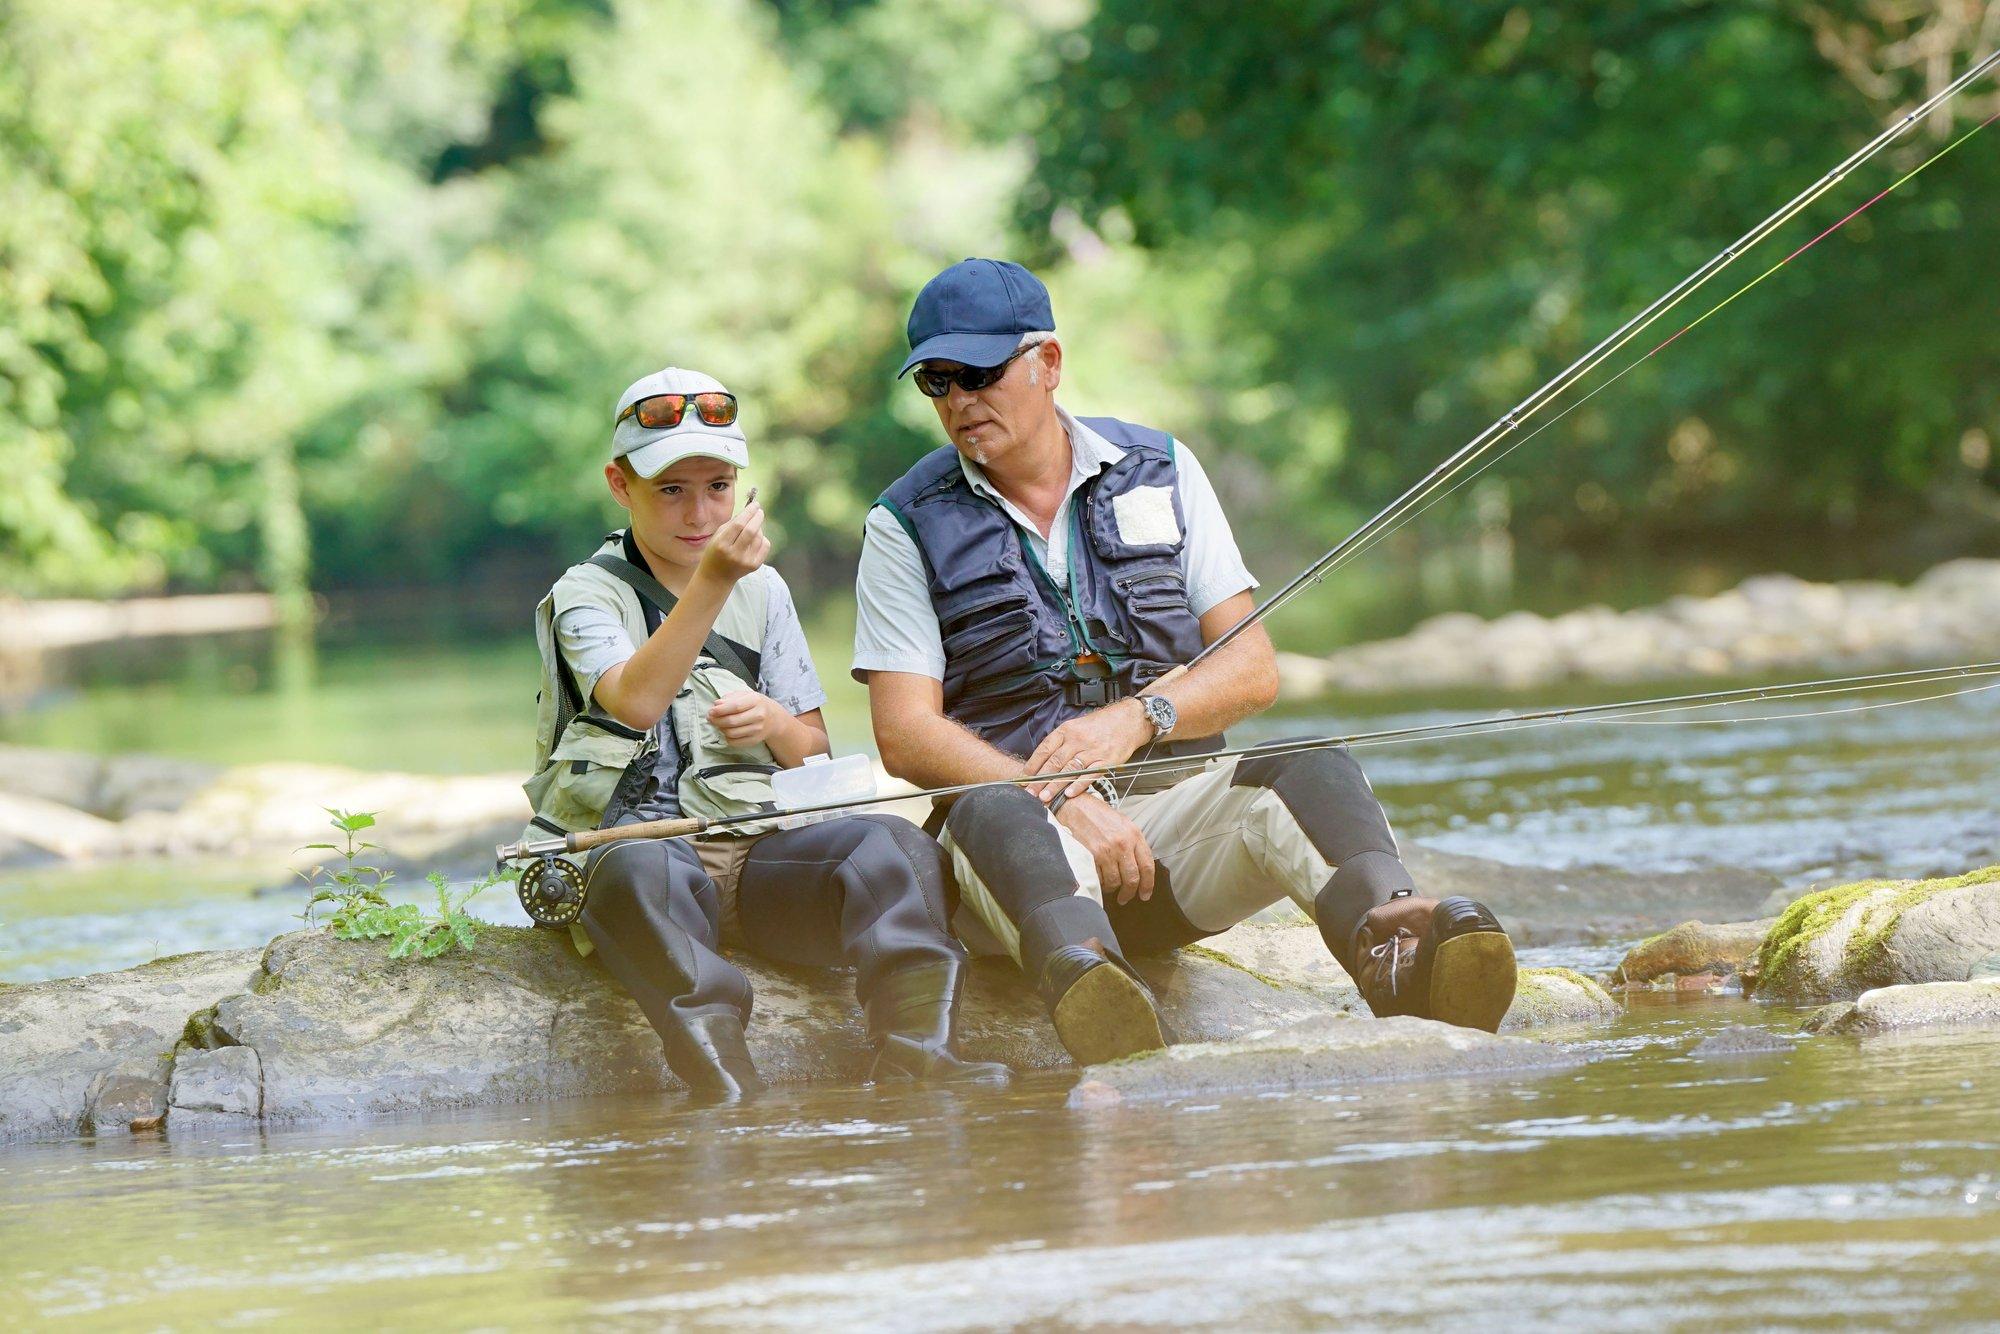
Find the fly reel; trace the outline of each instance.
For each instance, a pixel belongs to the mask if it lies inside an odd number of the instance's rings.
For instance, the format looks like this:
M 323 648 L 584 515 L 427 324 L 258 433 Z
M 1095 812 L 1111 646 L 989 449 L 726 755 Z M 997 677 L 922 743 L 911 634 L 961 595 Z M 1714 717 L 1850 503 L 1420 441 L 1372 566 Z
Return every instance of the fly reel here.
M 519 875 L 517 890 L 520 903 L 530 918 L 538 924 L 548 926 L 568 926 L 579 918 L 585 903 L 585 880 L 575 864 L 558 857 L 544 856 L 524 865 Z

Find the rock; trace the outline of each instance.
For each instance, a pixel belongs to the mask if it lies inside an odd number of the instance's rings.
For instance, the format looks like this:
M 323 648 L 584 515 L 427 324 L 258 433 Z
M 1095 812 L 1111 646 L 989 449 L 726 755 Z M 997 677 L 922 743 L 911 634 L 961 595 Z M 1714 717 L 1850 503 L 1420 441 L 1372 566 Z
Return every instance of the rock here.
M 636 1007 L 597 964 L 580 958 L 557 933 L 490 926 L 473 952 L 427 961 L 390 961 L 381 943 L 340 941 L 318 932 L 296 932 L 271 942 L 255 987 L 220 1002 L 194 1025 L 178 1064 L 168 1127 L 179 1128 L 183 1107 L 210 1115 L 258 1107 L 266 1122 L 299 1121 L 428 1108 L 536 1100 L 677 1086 L 661 1061 L 659 1041 Z M 865 1040 L 847 977 L 815 970 L 787 969 L 738 955 L 757 992 L 750 1047 L 762 1073 L 774 1083 L 854 1080 L 866 1065 Z M 1313 996 L 1283 990 L 1216 955 L 1190 954 L 1138 962 L 1159 997 L 1166 1025 L 1177 1038 L 1213 1039 L 1293 1021 L 1323 1008 Z M 976 964 L 960 1018 L 962 1050 L 969 1056 L 1032 1069 L 1068 1063 L 1039 1002 L 1010 964 L 995 960 Z M 178 1066 L 193 1059 L 200 1079 L 184 1090 Z M 248 1053 L 220 1070 L 211 1060 L 235 1048 Z
M 147 755 L 101 755 L 36 747 L 0 746 L 0 792 L 40 799 L 110 821 L 120 821 L 135 813 L 173 811 L 220 772 L 217 766 L 179 758 Z
M 177 1131 L 217 1122 L 240 1125 L 255 1120 L 262 1112 L 262 1070 L 260 1056 L 254 1048 L 237 1046 L 208 1050 L 191 1050 L 180 1053 L 174 1063 L 168 1098 L 170 1126 Z
M 1614 983 L 1644 983 L 1670 976 L 1713 973 L 1726 978 L 1740 973 L 1748 962 L 1755 958 L 1763 939 L 1777 918 L 1714 925 L 1691 920 L 1633 946 L 1612 976 Z
M 1591 978 L 1567 968 L 1537 968 L 1521 970 L 1515 998 L 1501 1025 L 1503 1033 L 1533 1027 L 1571 1026 L 1607 1022 L 1622 1016 L 1625 1008 Z
M 165 1107 L 168 1057 L 191 1014 L 247 987 L 257 974 L 258 950 L 181 955 L 118 972 L 0 988 L 0 1138 L 71 1135 L 128 1123 L 135 1108 Z
M 49 800 L 9 792 L 0 792 L 0 835 L 68 860 L 114 854 L 122 849 L 118 824 Z
M 1299 917 L 1287 922 L 1249 921 L 1183 949 L 1182 954 L 1210 955 L 1248 971 L 1275 986 L 1302 991 L 1323 1000 L 1336 1009 L 1366 1014 L 1367 1010 L 1354 983 L 1330 953 L 1316 927 Z
M 378 813 L 379 822 L 368 837 L 394 850 L 408 850 L 412 843 L 462 836 L 467 830 L 506 823 L 524 825 L 529 812 L 518 775 L 448 776 L 364 772 L 332 766 L 301 764 L 258 764 L 231 769 L 198 790 L 174 812 L 140 812 L 120 824 L 128 853 L 244 852 L 265 849 L 292 850 L 308 842 L 330 841 L 325 807 Z
M 1799 900 L 1779 918 L 1764 940 L 1757 959 L 1756 993 L 1762 998 L 1794 1003 L 1823 1003 L 1854 998 L 1874 988 L 1912 983 L 1960 982 L 2000 947 L 2000 865 L 1956 877 L 1916 881 L 1869 881 L 1822 890 Z
M 1224 1042 L 1183 1043 L 1162 1051 L 1089 1068 L 1069 1101 L 1073 1107 L 1106 1107 L 1125 1100 L 1178 1098 L 1241 1091 L 1286 1091 L 1374 1081 L 1407 1081 L 1478 1075 L 1541 1074 L 1573 1068 L 1585 1059 L 1578 1051 L 1552 1044 L 1499 1036 L 1416 1018 L 1365 1019 L 1343 1014 L 1322 1014 L 1292 1025 Z
M 2000 654 L 2000 560 L 1959 560 L 1932 570 L 1907 589 L 1874 582 L 1815 584 L 1784 574 L 1760 575 L 1712 598 L 1675 597 L 1656 607 L 1621 612 L 1591 606 L 1548 619 L 1518 611 L 1491 621 L 1460 613 L 1431 618 L 1403 637 L 1345 648 L 1318 662 L 1282 666 L 1288 696 L 1337 685 L 1345 692 L 1405 693 L 1438 688 L 1540 687 L 1575 679 L 1628 681 L 1709 675 L 1919 666 L 1958 657 Z
M 1698 1058 L 1710 1058 L 1762 1054 L 1791 1050 L 1795 1044 L 1793 1038 L 1767 1028 L 1739 1024 L 1724 1027 L 1703 1038 L 1690 1049 L 1689 1054 Z
M 1903 984 L 1869 990 L 1850 1002 L 1826 1006 L 1810 1017 L 1805 1026 L 1808 1032 L 1823 1034 L 1846 1034 L 1867 1037 L 1922 1029 L 2000 1027 L 2000 981 L 1982 980 Z
M 0 1084 L 0 1134 L 50 1134 L 149 1122 L 164 1112 L 169 1132 L 675 1088 L 654 1031 L 599 964 L 579 957 L 560 933 L 490 925 L 472 950 L 429 961 L 389 959 L 383 942 L 340 941 L 321 931 L 298 931 L 277 938 L 260 954 L 192 956 L 122 973 L 0 989 L 0 1029 L 39 1034 L 30 1045 L 10 1042 L 8 1079 Z M 1308 923 L 1247 923 L 1194 949 L 1134 961 L 1159 998 L 1164 1025 L 1175 1042 L 1228 1040 L 1362 1005 Z M 788 968 L 737 954 L 757 993 L 749 1044 L 760 1069 L 771 1082 L 852 1081 L 861 1075 L 869 1053 L 848 976 L 822 970 Z M 1068 1065 L 1040 1002 L 1007 960 L 975 963 L 959 1017 L 964 1054 L 1028 1070 Z M 1544 998 L 1509 1022 L 1577 1022 L 1582 990 L 1525 973 L 1523 995 Z M 78 1028 L 76 1017 L 142 1011 L 146 1022 Z

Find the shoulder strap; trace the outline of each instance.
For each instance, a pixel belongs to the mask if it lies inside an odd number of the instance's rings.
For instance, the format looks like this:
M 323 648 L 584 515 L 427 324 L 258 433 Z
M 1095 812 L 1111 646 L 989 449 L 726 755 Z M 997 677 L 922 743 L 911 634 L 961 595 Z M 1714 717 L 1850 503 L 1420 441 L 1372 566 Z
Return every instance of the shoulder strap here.
M 678 599 L 649 572 L 622 558 L 608 553 L 600 553 L 591 557 L 590 562 L 621 579 L 630 586 L 650 613 L 648 617 L 649 629 L 657 628 L 655 617 L 663 619 L 677 604 Z M 704 641 L 703 651 L 721 665 L 755 688 L 759 683 L 759 665 L 751 663 L 739 645 L 712 630 Z

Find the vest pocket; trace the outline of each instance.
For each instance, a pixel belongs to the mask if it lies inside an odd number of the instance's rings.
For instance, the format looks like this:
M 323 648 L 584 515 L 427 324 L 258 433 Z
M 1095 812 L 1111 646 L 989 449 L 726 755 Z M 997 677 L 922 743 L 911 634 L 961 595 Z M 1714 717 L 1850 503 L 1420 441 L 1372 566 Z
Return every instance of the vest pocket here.
M 572 720 L 551 753 L 549 765 L 526 785 L 536 816 L 572 831 L 598 828 L 622 778 L 635 762 L 655 751 L 654 735 L 596 715 L 579 715 Z
M 946 677 L 960 681 L 974 680 L 1017 657 L 1032 655 L 1034 616 L 1018 604 L 996 614 L 986 615 L 944 637 L 942 643 Z
M 1162 610 L 1187 607 L 1188 599 L 1184 578 L 1176 567 L 1171 570 L 1146 571 L 1116 579 L 1116 586 L 1129 605 L 1137 610 Z

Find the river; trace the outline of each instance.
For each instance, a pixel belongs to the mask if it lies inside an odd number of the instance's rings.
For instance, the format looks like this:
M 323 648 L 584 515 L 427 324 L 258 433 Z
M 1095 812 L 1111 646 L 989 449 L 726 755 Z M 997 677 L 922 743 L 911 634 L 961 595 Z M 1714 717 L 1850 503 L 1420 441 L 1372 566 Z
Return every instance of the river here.
M 0 1149 L 0 1280 L 21 1320 L 60 1327 L 201 1326 L 246 1321 L 404 1325 L 690 1327 L 1385 1327 L 1555 1320 L 1591 1328 L 1966 1327 L 1992 1323 L 2000 1291 L 2000 1038 L 1952 1034 L 1896 1040 L 1815 1039 L 1761 1054 L 1704 1058 L 1691 1050 L 1706 1032 L 1741 1024 L 1794 1034 L 1803 1013 L 1732 999 L 1640 996 L 1616 1027 L 1578 1036 L 1593 1060 L 1565 1076 L 1398 1085 L 1070 1111 L 1065 1075 L 1037 1075 L 1004 1092 L 791 1090 L 733 1110 L 635 1097 L 209 1139 L 127 1137 Z M 1362 754 L 1404 838 L 1521 864 L 1660 872 L 1755 868 L 1780 885 L 2000 862 L 2000 691 L 1830 717 L 1824 701 L 1740 708 L 1729 726 L 1563 727 Z M 0 979 L 119 966 L 178 949 L 253 944 L 290 925 L 294 900 L 254 891 L 278 878 L 254 866 L 158 867 L 0 874 Z M 462 733 L 438 768 L 480 768 L 494 740 L 490 714 L 438 712 L 444 693 L 418 683 L 366 725 L 425 709 L 434 736 Z M 291 704 L 299 731 L 262 734 L 263 752 L 340 760 L 367 745 L 324 719 L 309 694 Z M 1470 715 L 1460 702 L 1415 700 L 1387 712 L 1295 713 L 1243 738 Z M 1629 941 L 1577 938 L 1528 951 L 1529 960 L 1603 968 Z M 389 677 L 333 654 L 331 704 L 391 691 Z M 182 752 L 234 759 L 228 707 L 213 741 L 187 730 Z M 493 660 L 462 664 L 469 680 L 494 680 L 514 669 Z M 280 709 L 250 689 L 235 706 L 268 721 Z M 852 699 L 835 707 L 837 735 L 857 740 Z M 46 713 L 11 734 L 58 741 Z M 90 715 L 89 694 L 54 706 Z

